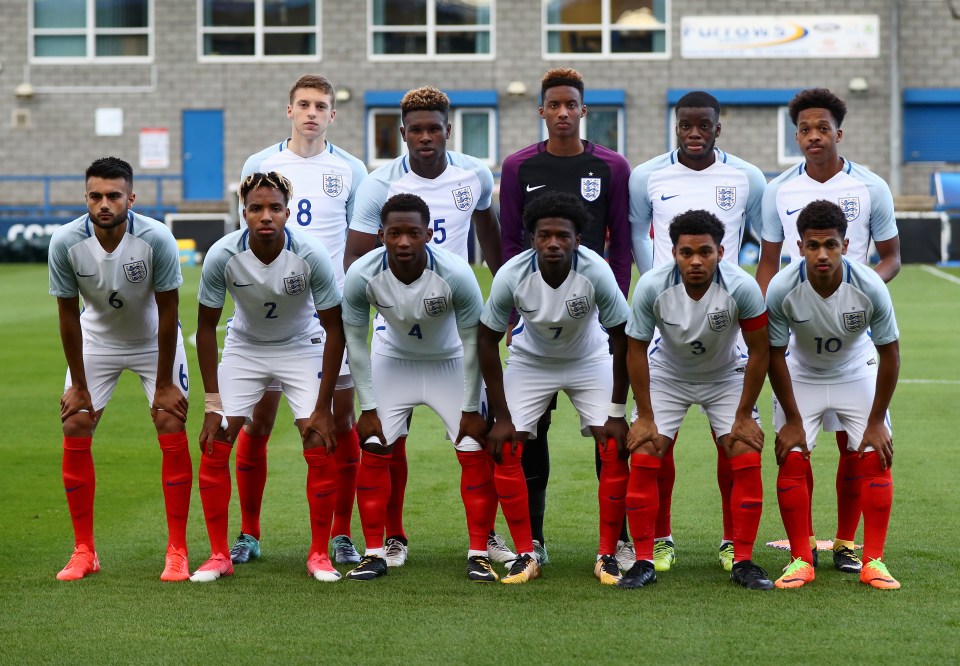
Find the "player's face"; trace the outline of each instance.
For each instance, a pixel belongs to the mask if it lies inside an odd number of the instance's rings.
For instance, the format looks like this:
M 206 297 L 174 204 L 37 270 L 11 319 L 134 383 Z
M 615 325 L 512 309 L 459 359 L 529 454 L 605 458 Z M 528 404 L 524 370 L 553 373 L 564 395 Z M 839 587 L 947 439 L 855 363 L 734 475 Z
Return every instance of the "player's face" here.
M 421 214 L 415 211 L 393 211 L 388 214 L 379 233 L 381 241 L 385 247 L 390 261 L 394 266 L 403 267 L 415 265 L 426 257 L 426 246 L 432 237 L 432 230 L 427 222 L 423 220 Z
M 256 238 L 265 243 L 269 243 L 282 237 L 283 230 L 290 213 L 282 192 L 277 189 L 269 187 L 258 187 L 247 194 L 243 211 L 243 215 L 251 236 Z
M 836 159 L 838 151 L 837 146 L 842 136 L 842 130 L 838 128 L 834 119 L 829 110 L 820 108 L 809 108 L 798 113 L 797 122 L 796 140 L 807 161 L 815 164 L 828 163 Z
M 808 274 L 812 279 L 821 276 L 831 276 L 841 269 L 842 257 L 846 253 L 848 240 L 843 238 L 838 229 L 806 229 L 798 243 L 801 255 L 806 263 Z
M 288 118 L 292 120 L 293 132 L 310 140 L 324 137 L 328 126 L 333 122 L 336 112 L 330 95 L 317 88 L 298 88 L 294 94 L 294 102 L 287 107 Z
M 407 146 L 410 160 L 426 165 L 433 165 L 445 158 L 446 142 L 450 135 L 451 125 L 445 120 L 442 112 L 438 111 L 419 110 L 409 112 L 404 116 L 401 134 Z
M 706 160 L 712 157 L 716 137 L 720 135 L 721 127 L 716 112 L 713 108 L 681 108 L 677 110 L 676 133 L 678 147 L 682 156 L 692 161 Z
M 568 265 L 572 260 L 572 255 L 580 245 L 580 236 L 577 232 L 573 222 L 564 218 L 552 217 L 539 220 L 532 235 L 532 246 L 537 253 L 538 261 L 542 264 L 557 266 Z
M 579 137 L 580 119 L 586 115 L 587 109 L 583 104 L 579 91 L 571 86 L 555 86 L 548 89 L 544 96 L 543 104 L 539 109 L 540 117 L 545 120 L 549 138 L 560 138 Z
M 131 190 L 130 184 L 123 178 L 107 179 L 96 177 L 89 177 L 86 182 L 86 190 L 85 199 L 87 204 L 90 220 L 98 227 L 105 230 L 114 228 L 124 223 L 127 219 L 128 210 L 132 207 L 135 197 Z
M 708 234 L 681 235 L 673 249 L 673 255 L 676 261 L 684 285 L 688 287 L 708 287 L 716 272 L 719 262 L 723 256 L 723 247 L 718 245 L 712 236 Z

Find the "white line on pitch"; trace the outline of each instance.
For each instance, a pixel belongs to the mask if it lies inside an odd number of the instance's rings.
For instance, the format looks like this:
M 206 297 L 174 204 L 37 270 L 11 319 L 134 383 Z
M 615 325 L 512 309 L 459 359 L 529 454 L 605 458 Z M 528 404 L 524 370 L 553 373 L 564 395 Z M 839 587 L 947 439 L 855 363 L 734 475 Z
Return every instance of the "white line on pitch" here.
M 933 275 L 957 284 L 960 284 L 960 278 L 928 265 L 921 265 L 920 269 Z

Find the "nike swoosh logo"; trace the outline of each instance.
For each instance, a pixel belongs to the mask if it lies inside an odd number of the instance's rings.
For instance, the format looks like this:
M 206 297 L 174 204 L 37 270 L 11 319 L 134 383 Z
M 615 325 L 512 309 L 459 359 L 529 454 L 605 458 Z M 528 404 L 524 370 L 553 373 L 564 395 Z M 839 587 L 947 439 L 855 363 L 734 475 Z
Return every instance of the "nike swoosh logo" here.
M 237 471 L 240 472 L 247 472 L 256 469 L 254 466 L 244 466 L 238 465 L 237 467 Z
M 798 320 L 794 318 L 791 315 L 791 321 L 798 324 L 803 323 L 809 322 L 810 320 L 809 318 L 804 320 Z
M 803 208 L 800 208 L 792 210 L 787 210 L 786 213 L 788 216 L 793 215 L 799 212 Z
M 740 505 L 742 509 L 749 509 L 761 507 L 763 506 L 763 502 L 744 502 Z
M 338 491 L 335 489 L 329 491 L 321 493 L 315 493 L 315 497 L 320 498 L 326 497 L 336 493 Z
M 83 487 L 83 484 L 77 486 L 69 488 L 65 487 L 65 492 L 70 493 L 75 491 Z
M 777 491 L 778 493 L 782 493 L 790 491 L 797 488 L 799 486 L 793 486 L 785 488 L 782 488 L 778 486 Z
M 801 581 L 805 581 L 805 579 L 801 578 L 793 578 L 789 579 L 784 579 L 784 583 L 788 583 Z
M 534 309 L 528 310 L 518 306 L 518 308 L 521 312 L 528 313 L 536 312 L 539 309 Z
M 489 481 L 482 484 L 476 485 L 468 485 L 466 489 L 470 491 L 476 490 L 487 486 L 492 482 Z
M 879 484 L 874 482 L 871 482 L 869 487 L 873 488 L 875 487 L 879 488 L 883 487 L 887 487 L 891 485 L 891 482 Z
M 851 476 L 853 477 L 848 476 L 844 476 L 844 481 L 849 481 L 858 480 L 863 478 L 863 474 L 859 476 Z
M 542 188 L 547 186 L 545 184 L 543 185 L 534 186 L 532 187 L 528 184 L 526 187 L 526 192 L 531 192 Z
M 358 458 L 351 458 L 346 461 L 346 464 L 352 464 L 356 463 L 360 461 L 360 457 L 356 457 Z
M 625 495 L 617 497 L 615 496 L 608 496 L 609 501 L 618 501 L 622 500 L 627 496 Z
M 254 283 L 240 284 L 239 284 L 235 281 L 233 281 L 233 286 L 237 287 L 241 287 L 252 286 L 253 284 Z
M 168 481 L 164 483 L 167 486 L 177 486 L 182 485 L 189 484 L 192 482 L 188 480 L 187 481 L 173 482 Z
M 92 274 L 82 274 L 78 272 L 76 273 L 77 277 L 84 277 L 82 278 L 92 277 L 96 276 L 96 273 Z
M 666 201 L 676 197 L 681 196 L 678 194 L 676 195 L 667 196 L 665 195 L 661 195 L 660 200 L 662 201 Z
M 375 300 L 375 304 L 374 302 L 375 307 L 387 309 L 394 307 L 395 306 L 389 305 L 385 305 L 381 304 Z

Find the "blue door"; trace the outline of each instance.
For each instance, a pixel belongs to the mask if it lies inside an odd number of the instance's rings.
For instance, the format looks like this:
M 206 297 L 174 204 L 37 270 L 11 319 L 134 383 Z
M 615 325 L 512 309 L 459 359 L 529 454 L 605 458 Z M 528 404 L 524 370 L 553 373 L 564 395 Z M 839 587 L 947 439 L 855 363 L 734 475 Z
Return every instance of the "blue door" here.
M 184 110 L 182 118 L 183 124 L 182 148 L 183 200 L 222 200 L 225 196 L 223 176 L 224 149 L 223 144 L 223 110 Z

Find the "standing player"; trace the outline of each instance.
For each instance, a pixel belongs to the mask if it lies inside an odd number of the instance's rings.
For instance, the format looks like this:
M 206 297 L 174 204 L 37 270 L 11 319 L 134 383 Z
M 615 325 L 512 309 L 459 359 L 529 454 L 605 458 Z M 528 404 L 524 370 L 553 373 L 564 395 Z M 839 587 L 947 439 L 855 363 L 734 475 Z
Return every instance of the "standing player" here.
M 534 246 L 508 261 L 494 279 L 478 332 L 480 361 L 494 423 L 488 435 L 488 445 L 497 463 L 494 472 L 498 496 L 520 556 L 513 564 L 504 582 L 525 582 L 540 575 L 540 562 L 528 552 L 532 547 L 526 483 L 520 461 L 527 438 L 537 434 L 538 421 L 555 395 L 563 389 L 580 415 L 581 433 L 593 435 L 602 462 L 599 487 L 600 539 L 594 573 L 602 584 L 616 584 L 621 574 L 616 557 L 618 539 L 624 520 L 624 498 L 628 474 L 626 460 L 621 454 L 626 433 L 625 406 L 628 388 L 625 325 L 629 310 L 612 271 L 600 255 L 580 245 L 581 232 L 590 224 L 590 215 L 575 195 L 561 192 L 548 197 L 539 197 L 526 206 L 523 219 Z M 498 346 L 506 331 L 514 307 L 522 317 L 512 335 L 506 372 L 501 369 Z
M 716 98 L 704 91 L 695 91 L 682 96 L 675 106 L 677 150 L 658 156 L 635 168 L 630 177 L 630 217 L 634 257 L 642 275 L 650 268 L 674 262 L 669 226 L 676 216 L 689 210 L 706 210 L 718 217 L 725 229 L 722 243 L 725 261 L 737 264 L 742 240 L 748 225 L 760 229 L 762 199 L 766 181 L 759 168 L 717 148 L 715 143 L 721 132 L 720 105 Z M 672 492 L 676 478 L 672 444 L 662 457 L 658 480 L 659 510 L 655 532 L 654 561 L 657 571 L 668 571 L 675 558 L 675 543 L 672 535 L 671 516 Z M 732 569 L 734 555 L 730 501 L 733 477 L 727 452 L 717 444 L 717 478 L 721 496 L 723 519 L 723 533 L 719 550 L 720 565 L 728 572 Z
M 401 131 L 408 153 L 371 173 L 359 188 L 347 238 L 344 264 L 347 269 L 355 261 L 376 247 L 381 222 L 380 211 L 386 201 L 397 193 L 415 193 L 426 202 L 433 216 L 431 245 L 450 251 L 466 259 L 471 222 L 474 226 L 487 265 L 494 274 L 502 263 L 498 224 L 491 205 L 494 182 L 491 170 L 478 159 L 446 149 L 451 130 L 449 119 L 450 101 L 441 90 L 427 86 L 408 91 L 401 100 Z M 407 559 L 408 542 L 402 519 L 407 474 L 406 435 L 395 441 L 390 463 L 391 495 L 386 516 L 386 560 L 390 566 L 401 566 Z M 516 558 L 498 535 L 491 533 L 489 545 L 491 559 L 502 563 Z M 376 330 L 384 323 L 378 317 L 375 321 Z
M 57 298 L 61 339 L 68 367 L 60 414 L 64 431 L 62 475 L 75 536 L 75 550 L 67 565 L 57 575 L 58 580 L 76 580 L 100 570 L 93 533 L 95 473 L 91 450 L 93 434 L 124 368 L 139 375 L 157 431 L 162 457 L 161 475 L 167 516 L 168 544 L 162 581 L 179 581 L 188 579 L 186 528 L 193 475 L 185 428 L 188 386 L 187 365 L 178 320 L 178 289 L 182 282 L 176 241 L 163 223 L 134 213 L 133 172 L 129 163 L 110 156 L 92 162 L 85 175 L 87 214 L 59 228 L 52 237 L 49 253 L 50 294 Z
M 344 277 L 343 256 L 348 222 L 353 210 L 355 193 L 368 172 L 361 161 L 326 140 L 326 131 L 335 118 L 335 89 L 323 76 L 304 75 L 295 82 L 290 92 L 287 116 L 291 121 L 291 137 L 246 159 L 240 180 L 254 173 L 278 172 L 291 182 L 295 196 L 290 202 L 298 227 L 320 241 L 331 255 L 338 286 L 342 290 Z M 252 419 L 239 433 L 236 443 L 236 474 L 241 513 L 241 531 L 230 553 L 233 563 L 243 563 L 260 556 L 260 513 L 267 472 L 266 448 L 275 420 L 280 398 L 280 384 L 274 381 L 253 412 Z M 351 523 L 360 453 L 354 422 L 354 394 L 349 368 L 344 358 L 334 395 L 334 414 L 337 442 L 335 457 L 338 469 L 337 498 L 332 529 L 335 561 L 355 564 L 360 559 L 351 539 Z
M 273 379 L 281 382 L 303 440 L 312 541 L 307 562 L 308 573 L 318 580 L 328 582 L 340 579 L 327 554 L 332 515 L 336 500 L 337 466 L 333 455 L 336 444 L 332 399 L 344 349 L 339 292 L 329 254 L 314 238 L 286 230 L 291 185 L 283 176 L 274 172 L 250 174 L 239 186 L 246 228 L 221 238 L 206 255 L 201 276 L 197 338 L 198 359 L 205 389 L 205 418 L 201 433 L 200 492 L 211 549 L 211 558 L 190 577 L 194 582 L 209 582 L 234 572 L 227 545 L 228 511 L 231 490 L 229 463 L 232 442 Z M 218 369 L 216 329 L 228 291 L 237 306 L 229 325 Z
M 456 254 L 427 246 L 432 235 L 430 211 L 422 199 L 412 194 L 393 195 L 382 207 L 379 236 L 384 247 L 373 250 L 350 266 L 344 296 L 344 327 L 362 412 L 357 427 L 364 439 L 360 473 L 358 504 L 367 547 L 360 565 L 346 575 L 353 580 L 368 580 L 387 574 L 384 546 L 386 511 L 391 492 L 389 467 L 393 444 L 405 434 L 407 421 L 416 405 L 429 405 L 443 420 L 462 469 L 460 487 L 466 513 L 469 538 L 467 576 L 473 581 L 492 582 L 499 580 L 489 561 L 487 542 L 498 509 L 489 457 L 481 444 L 485 439 L 486 421 L 480 413 L 480 377 L 476 344 L 477 328 L 483 304 L 480 288 L 470 266 Z M 375 307 L 385 323 L 374 334 L 378 340 L 372 355 L 367 347 L 370 306 Z
M 796 138 L 806 160 L 788 170 L 770 182 L 764 195 L 761 252 L 756 278 L 765 293 L 771 279 L 779 269 L 782 247 L 792 248 L 799 239 L 796 225 L 797 213 L 812 201 L 822 199 L 833 201 L 843 209 L 848 225 L 849 259 L 867 264 L 870 241 L 874 241 L 880 260 L 875 269 L 885 283 L 891 281 L 900 270 L 900 248 L 891 193 L 886 183 L 877 175 L 839 155 L 838 146 L 844 134 L 840 128 L 847 111 L 845 103 L 827 89 L 808 89 L 797 94 L 789 104 L 790 117 L 797 127 Z M 840 454 L 836 479 L 838 521 L 833 557 L 836 569 L 849 573 L 860 572 L 861 563 L 854 550 L 854 540 L 861 513 L 860 488 L 859 480 L 852 470 L 856 465 L 855 454 L 849 450 L 846 434 L 840 430 L 835 415 L 827 414 L 824 429 L 838 431 L 837 442 Z M 817 548 L 811 518 L 810 535 L 811 548 Z M 798 257 L 791 252 L 792 262 Z M 809 479 L 811 493 L 813 479 Z
M 587 106 L 583 103 L 584 83 L 581 74 L 574 69 L 559 68 L 548 70 L 542 78 L 540 116 L 545 122 L 548 138 L 508 156 L 503 163 L 500 194 L 500 218 L 504 260 L 508 260 L 530 246 L 523 220 L 524 205 L 541 196 L 551 197 L 562 191 L 580 198 L 590 213 L 582 230 L 582 245 L 602 256 L 606 254 L 622 294 L 627 296 L 631 278 L 630 230 L 628 219 L 628 183 L 630 172 L 628 161 L 616 152 L 580 138 L 580 122 L 587 114 Z M 542 561 L 547 562 L 543 526 L 549 470 L 549 448 L 547 436 L 555 401 L 551 401 L 524 449 L 523 466 L 529 489 L 531 521 L 534 539 Z M 621 535 L 622 558 L 626 567 L 634 560 L 634 554 L 624 525 Z M 596 460 L 598 476 L 602 465 L 599 454 Z
M 690 406 L 697 403 L 705 410 L 718 446 L 730 460 L 733 557 L 731 580 L 748 589 L 767 590 L 774 588 L 766 573 L 751 560 L 763 504 L 760 454 L 764 437 L 757 419 L 755 404 L 767 373 L 769 354 L 766 313 L 762 293 L 752 277 L 732 262 L 724 262 L 724 226 L 716 216 L 704 209 L 681 212 L 668 227 L 674 261 L 663 264 L 642 276 L 636 288 L 628 328 L 628 368 L 639 412 L 628 436 L 628 446 L 632 454 L 627 509 L 638 560 L 618 584 L 633 589 L 656 581 L 654 538 L 659 503 L 658 472 L 662 458 L 669 449 Z M 750 357 L 745 361 L 737 341 L 741 331 Z
M 898 331 L 891 300 L 881 276 L 858 262 L 845 259 L 848 248 L 846 212 L 832 201 L 820 200 L 807 204 L 797 218 L 801 259 L 772 278 L 767 291 L 771 346 L 770 377 L 775 396 L 776 453 L 779 465 L 777 495 L 782 518 L 790 541 L 792 561 L 775 584 L 781 588 L 800 587 L 814 580 L 813 558 L 808 544 L 810 501 L 807 479 L 812 476 L 809 457 L 825 414 L 835 413 L 848 436 L 847 446 L 852 462 L 850 473 L 859 480 L 864 519 L 864 560 L 859 580 L 878 589 L 898 589 L 901 585 L 890 575 L 882 558 L 893 498 L 892 462 L 893 448 L 888 409 L 899 375 Z

